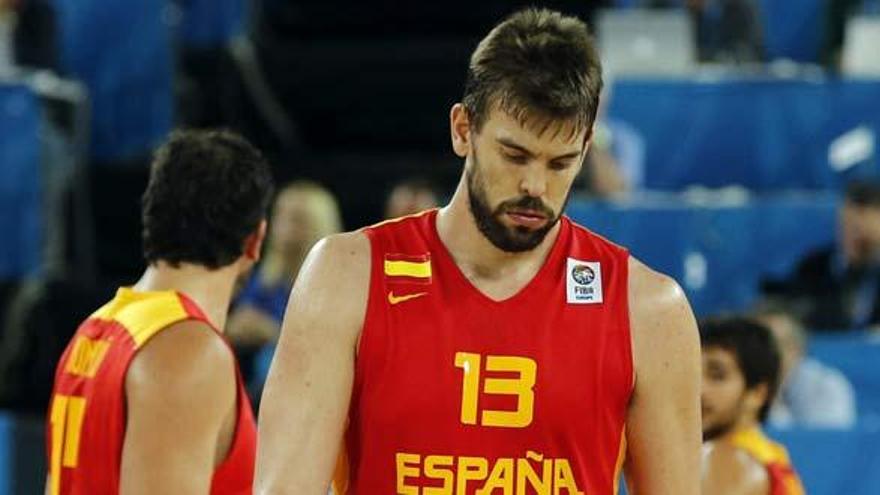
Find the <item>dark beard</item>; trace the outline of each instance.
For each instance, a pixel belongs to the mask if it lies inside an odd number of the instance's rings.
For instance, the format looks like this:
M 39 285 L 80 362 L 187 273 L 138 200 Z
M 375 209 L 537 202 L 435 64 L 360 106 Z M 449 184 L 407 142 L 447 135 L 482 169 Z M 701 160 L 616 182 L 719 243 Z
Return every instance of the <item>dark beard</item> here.
M 744 402 L 742 397 L 737 404 L 735 412 L 730 417 L 729 421 L 715 426 L 709 429 L 703 430 L 703 440 L 704 442 L 718 438 L 732 431 L 737 423 L 737 419 L 743 414 Z
M 732 430 L 735 424 L 734 422 L 730 422 L 722 425 L 717 426 L 713 428 L 703 431 L 703 442 L 713 440 L 726 434 Z
M 515 253 L 529 251 L 537 247 L 559 220 L 560 215 L 544 204 L 539 198 L 528 196 L 503 202 L 493 211 L 487 201 L 484 181 L 479 172 L 480 166 L 474 153 L 472 166 L 466 173 L 470 211 L 480 232 L 496 247 L 504 252 Z M 549 220 L 543 227 L 534 230 L 519 226 L 512 228 L 507 227 L 501 220 L 501 216 L 507 211 L 514 208 L 530 209 L 541 212 Z M 564 211 L 570 196 L 570 189 L 561 210 Z

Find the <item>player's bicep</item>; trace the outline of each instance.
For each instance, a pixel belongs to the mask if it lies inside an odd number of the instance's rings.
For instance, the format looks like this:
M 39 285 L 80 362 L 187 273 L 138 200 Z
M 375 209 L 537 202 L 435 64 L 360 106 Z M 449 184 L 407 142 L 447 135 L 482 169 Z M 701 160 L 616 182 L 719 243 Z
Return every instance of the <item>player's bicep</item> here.
M 212 330 L 202 323 L 186 322 L 164 331 L 152 339 L 133 361 L 126 378 L 127 420 L 121 466 L 120 493 L 126 495 L 154 493 L 209 493 L 214 468 L 225 453 L 218 451 L 220 433 L 230 414 L 235 414 L 236 394 L 234 359 L 229 350 Z
M 700 351 L 698 330 L 694 318 L 685 298 L 677 284 L 667 278 L 652 272 L 631 285 L 631 310 L 636 376 L 636 384 L 627 419 L 628 454 L 626 468 L 627 482 L 633 495 L 677 495 L 698 494 L 700 490 L 699 474 L 701 435 L 699 396 L 700 378 Z
M 354 376 L 354 364 L 357 340 L 364 317 L 370 277 L 369 247 L 363 234 L 346 234 L 343 238 L 336 237 L 321 242 L 307 258 L 292 291 L 278 344 L 261 401 L 256 481 L 257 492 L 324 494 L 336 460 L 337 449 L 343 435 Z

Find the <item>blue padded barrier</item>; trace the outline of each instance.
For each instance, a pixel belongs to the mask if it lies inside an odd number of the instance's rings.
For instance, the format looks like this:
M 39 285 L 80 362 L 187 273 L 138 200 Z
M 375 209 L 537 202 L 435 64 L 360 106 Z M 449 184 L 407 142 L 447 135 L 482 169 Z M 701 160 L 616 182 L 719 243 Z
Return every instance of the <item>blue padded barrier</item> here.
M 645 145 L 644 187 L 648 189 L 679 190 L 691 185 L 714 187 L 740 185 L 751 190 L 770 192 L 787 189 L 838 190 L 843 183 L 856 177 L 878 177 L 878 146 L 862 160 L 856 158 L 851 168 L 838 172 L 830 167 L 829 148 L 836 139 L 860 129 L 874 136 L 875 143 L 880 141 L 880 81 L 866 80 L 860 81 L 748 79 L 734 79 L 712 80 L 619 80 L 615 82 L 609 109 L 609 117 L 629 123 L 643 137 Z
M 692 305 L 698 314 L 744 310 L 755 302 L 761 280 L 766 277 L 781 277 L 788 273 L 802 256 L 811 250 L 832 242 L 836 227 L 837 196 L 821 194 L 817 195 L 795 195 L 749 200 L 737 204 L 703 203 L 674 198 L 644 199 L 621 203 L 609 203 L 572 200 L 567 211 L 570 217 L 594 231 L 627 248 L 637 257 L 650 266 L 675 278 L 687 292 Z

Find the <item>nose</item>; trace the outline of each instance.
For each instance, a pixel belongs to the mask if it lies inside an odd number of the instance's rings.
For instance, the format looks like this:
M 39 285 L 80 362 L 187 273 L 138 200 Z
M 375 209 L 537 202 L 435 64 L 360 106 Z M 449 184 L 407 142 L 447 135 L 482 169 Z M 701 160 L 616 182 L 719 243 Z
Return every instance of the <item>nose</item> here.
M 520 191 L 525 194 L 532 197 L 541 197 L 545 194 L 547 186 L 546 181 L 546 168 L 539 164 L 531 164 L 523 168 L 523 176 L 520 183 Z

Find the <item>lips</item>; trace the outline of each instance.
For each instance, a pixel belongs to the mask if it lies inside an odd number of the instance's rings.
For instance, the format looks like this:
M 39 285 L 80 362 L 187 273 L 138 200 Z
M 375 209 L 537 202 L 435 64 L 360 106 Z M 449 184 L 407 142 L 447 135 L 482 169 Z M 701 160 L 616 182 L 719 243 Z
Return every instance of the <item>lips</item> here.
M 534 210 L 514 209 L 506 212 L 507 215 L 515 225 L 531 228 L 538 228 L 544 225 L 547 221 L 547 217 L 539 211 Z

